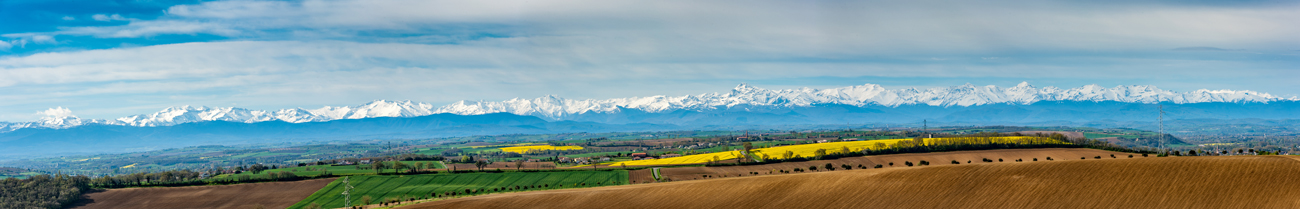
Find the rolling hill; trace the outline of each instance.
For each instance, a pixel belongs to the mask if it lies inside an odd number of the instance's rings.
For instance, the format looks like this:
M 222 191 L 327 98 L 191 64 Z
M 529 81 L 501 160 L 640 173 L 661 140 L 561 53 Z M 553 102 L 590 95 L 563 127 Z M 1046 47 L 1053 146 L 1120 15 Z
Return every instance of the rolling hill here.
M 1300 191 L 1289 189 L 1300 186 L 1300 161 L 1285 156 L 1224 156 L 1220 157 L 1184 157 L 975 164 L 928 166 L 892 169 L 873 169 L 730 178 L 581 189 L 532 192 L 480 196 L 423 203 L 406 208 L 610 208 L 622 207 L 645 208 L 1225 208 L 1300 208 Z

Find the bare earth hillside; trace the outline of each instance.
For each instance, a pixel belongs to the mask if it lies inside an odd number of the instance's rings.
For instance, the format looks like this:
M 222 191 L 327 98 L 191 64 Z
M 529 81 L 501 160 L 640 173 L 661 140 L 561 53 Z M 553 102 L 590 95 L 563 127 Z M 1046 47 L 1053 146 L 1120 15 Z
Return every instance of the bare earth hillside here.
M 298 202 L 332 182 L 335 178 L 286 182 L 253 183 L 228 185 L 154 188 L 138 188 L 112 189 L 102 192 L 88 194 L 90 203 L 75 208 L 79 209 L 122 208 L 254 208 L 259 205 L 265 208 L 285 208 Z
M 947 165 L 886 169 L 858 169 L 841 171 L 715 179 L 567 190 L 558 190 L 481 196 L 424 203 L 408 208 L 1300 208 L 1300 182 L 1300 161 L 1289 157 L 1269 156 L 1225 156 L 1221 157 L 1183 157 L 1052 161 Z

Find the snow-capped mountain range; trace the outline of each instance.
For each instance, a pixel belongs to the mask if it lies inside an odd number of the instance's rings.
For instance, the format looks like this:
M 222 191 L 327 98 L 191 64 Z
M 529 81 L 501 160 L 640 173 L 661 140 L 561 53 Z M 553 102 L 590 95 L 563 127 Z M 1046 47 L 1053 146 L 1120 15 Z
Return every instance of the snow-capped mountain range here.
M 25 128 L 66 128 L 89 124 L 99 124 L 149 127 L 208 121 L 225 121 L 251 123 L 269 121 L 281 121 L 295 123 L 382 117 L 414 117 L 445 113 L 468 115 L 499 113 L 534 116 L 549 120 L 565 120 L 573 116 L 590 113 L 615 113 L 625 109 L 634 109 L 652 113 L 681 110 L 712 110 L 740 105 L 786 107 L 804 107 L 823 104 L 896 107 L 901 105 L 958 106 L 973 106 L 993 104 L 1008 104 L 1027 105 L 1042 101 L 1111 101 L 1131 103 L 1145 103 L 1170 102 L 1179 104 L 1216 102 L 1235 103 L 1265 103 L 1277 101 L 1300 101 L 1300 97 L 1284 98 L 1248 90 L 1200 90 L 1188 92 L 1177 92 L 1159 89 L 1153 86 L 1137 85 L 1106 88 L 1096 85 L 1065 89 L 1054 87 L 1038 88 L 1024 82 L 1012 87 L 983 86 L 965 85 L 924 89 L 887 89 L 879 85 L 871 84 L 825 89 L 808 88 L 772 90 L 741 84 L 726 93 L 709 93 L 698 95 L 633 97 L 598 100 L 578 100 L 549 96 L 531 99 L 513 99 L 499 102 L 463 101 L 441 106 L 415 102 L 378 100 L 357 106 L 283 109 L 272 111 L 227 107 L 184 106 L 167 108 L 155 113 L 123 117 L 111 120 L 78 118 L 67 109 L 60 107 L 41 112 L 47 116 L 36 122 L 0 123 L 0 133 Z

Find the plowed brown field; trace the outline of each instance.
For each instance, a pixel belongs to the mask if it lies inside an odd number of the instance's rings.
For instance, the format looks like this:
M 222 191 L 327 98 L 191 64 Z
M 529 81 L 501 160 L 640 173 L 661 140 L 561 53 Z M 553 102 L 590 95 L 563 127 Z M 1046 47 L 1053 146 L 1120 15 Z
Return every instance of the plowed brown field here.
M 862 165 L 869 168 L 881 163 L 885 168 L 896 167 L 907 167 L 904 162 L 918 163 L 923 160 L 927 161 L 934 165 L 946 165 L 955 160 L 962 164 L 969 162 L 977 164 L 984 163 L 983 159 L 987 158 L 997 163 L 997 159 L 1002 159 L 1004 163 L 1014 163 L 1016 159 L 1021 159 L 1025 162 L 1033 162 L 1034 157 L 1041 161 L 1046 161 L 1046 157 L 1052 157 L 1055 161 L 1070 160 L 1080 160 L 1081 156 L 1089 160 L 1096 160 L 1095 156 L 1102 156 L 1102 159 L 1115 159 L 1110 156 L 1114 154 L 1116 158 L 1127 159 L 1131 153 L 1126 153 L 1084 148 L 1043 148 L 1039 149 L 1019 149 L 987 150 L 921 153 L 881 155 L 800 162 L 793 162 L 746 166 L 698 167 L 674 167 L 661 169 L 661 174 L 675 181 L 706 179 L 703 175 L 709 175 L 713 178 L 724 177 L 751 176 L 750 172 L 757 172 L 764 176 L 775 170 L 791 170 L 795 168 L 801 168 L 806 169 L 811 166 L 818 166 L 820 171 L 825 164 L 832 163 L 838 170 L 840 165 L 845 164 L 856 167 Z M 650 168 L 630 171 L 630 183 L 648 183 L 654 180 Z M 1134 154 L 1134 158 L 1142 158 L 1141 154 Z M 893 166 L 888 165 L 892 162 Z
M 88 194 L 89 199 L 86 204 L 75 208 L 80 209 L 137 208 L 253 208 L 260 205 L 266 208 L 286 208 L 304 199 L 333 181 L 335 178 L 285 182 L 253 183 L 244 184 L 209 186 L 110 189 L 106 191 Z
M 873 169 L 729 178 L 566 190 L 557 190 L 480 196 L 416 204 L 408 208 L 1300 208 L 1300 173 L 1300 160 L 1276 156 L 1222 156 L 1218 157 L 1157 157 L 1114 160 L 1079 160 L 922 166 L 909 168 Z

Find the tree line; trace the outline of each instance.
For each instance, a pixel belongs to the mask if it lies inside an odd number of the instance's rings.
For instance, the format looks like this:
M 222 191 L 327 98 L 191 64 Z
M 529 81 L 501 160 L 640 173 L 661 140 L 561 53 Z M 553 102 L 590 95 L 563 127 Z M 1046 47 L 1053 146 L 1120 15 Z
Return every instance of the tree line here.
M 18 179 L 14 178 L 0 179 L 0 208 L 61 208 L 79 200 L 82 195 L 90 189 L 90 178 L 83 176 L 74 176 L 59 174 L 54 175 L 40 175 L 25 179 Z
M 705 166 L 726 166 L 764 164 L 786 162 L 798 162 L 816 160 L 823 160 L 872 155 L 911 153 L 943 152 L 948 151 L 1002 149 L 1031 148 L 1088 148 L 1137 153 L 1156 153 L 1154 149 L 1140 148 L 1136 149 L 1114 145 L 1104 141 L 1087 139 L 1072 139 L 1058 133 L 1029 135 L 1029 137 L 1011 141 L 1000 139 L 1000 137 L 1027 136 L 1018 133 L 983 133 L 960 135 L 953 137 L 934 139 L 927 143 L 923 137 L 918 136 L 911 140 L 906 140 L 890 145 L 880 143 L 871 149 L 864 149 L 857 151 L 852 151 L 846 147 L 836 150 L 819 149 L 815 151 L 813 156 L 801 156 L 788 152 L 782 154 L 782 158 L 778 159 L 762 156 L 748 156 L 744 157 L 736 163 L 710 163 Z M 746 147 L 746 153 L 750 153 L 750 147 Z M 763 161 L 752 160 L 756 158 Z

